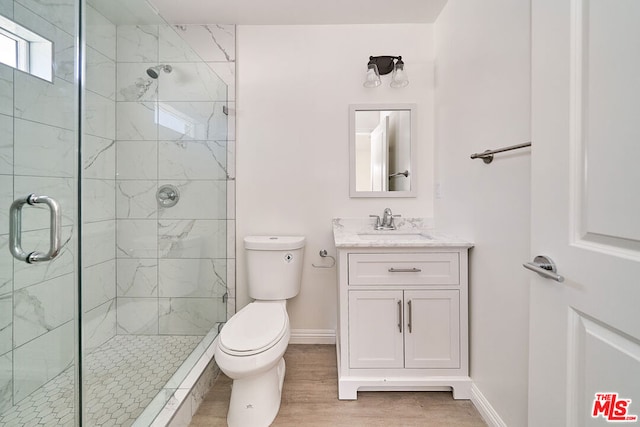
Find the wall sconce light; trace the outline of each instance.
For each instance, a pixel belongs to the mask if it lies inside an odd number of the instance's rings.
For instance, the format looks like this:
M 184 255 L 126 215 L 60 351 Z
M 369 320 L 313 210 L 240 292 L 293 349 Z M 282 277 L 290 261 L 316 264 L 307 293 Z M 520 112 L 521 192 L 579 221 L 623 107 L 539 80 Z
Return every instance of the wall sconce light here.
M 368 64 L 366 77 L 363 86 L 368 88 L 372 88 L 381 85 L 381 81 L 380 76 L 393 72 L 390 87 L 398 88 L 407 86 L 409 82 L 405 71 L 404 70 L 404 63 L 401 56 L 370 56 Z

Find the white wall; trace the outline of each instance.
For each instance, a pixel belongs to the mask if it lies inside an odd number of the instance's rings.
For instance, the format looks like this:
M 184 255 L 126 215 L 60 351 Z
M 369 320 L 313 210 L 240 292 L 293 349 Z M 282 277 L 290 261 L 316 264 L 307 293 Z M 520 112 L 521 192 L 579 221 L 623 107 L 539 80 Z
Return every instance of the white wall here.
M 336 269 L 315 269 L 310 265 L 324 263 L 317 253 L 323 248 L 334 254 L 331 218 L 380 214 L 386 206 L 405 216 L 433 216 L 433 67 L 432 24 L 403 25 L 279 26 L 237 26 L 237 33 L 237 255 L 237 304 L 239 309 L 248 302 L 244 257 L 242 242 L 244 236 L 254 234 L 301 234 L 307 237 L 302 289 L 300 295 L 288 303 L 292 329 L 333 330 L 336 324 Z M 407 199 L 349 199 L 348 105 L 356 103 L 384 103 L 416 103 L 418 107 L 418 166 L 420 174 L 418 197 Z M 383 86 L 368 90 L 362 86 L 369 55 L 402 55 L 410 81 L 409 87 L 399 89 L 389 88 L 390 76 L 383 76 Z
M 437 181 L 442 197 L 436 200 L 436 225 L 475 242 L 471 255 L 470 281 L 471 375 L 476 386 L 507 425 L 517 426 L 527 424 L 528 342 L 528 273 L 520 265 L 529 258 L 530 190 L 530 155 L 528 149 L 497 155 L 493 163 L 487 166 L 480 160 L 468 159 L 472 153 L 528 141 L 530 137 L 530 6 L 528 0 L 450 0 L 435 24 L 436 64 L 436 119 Z

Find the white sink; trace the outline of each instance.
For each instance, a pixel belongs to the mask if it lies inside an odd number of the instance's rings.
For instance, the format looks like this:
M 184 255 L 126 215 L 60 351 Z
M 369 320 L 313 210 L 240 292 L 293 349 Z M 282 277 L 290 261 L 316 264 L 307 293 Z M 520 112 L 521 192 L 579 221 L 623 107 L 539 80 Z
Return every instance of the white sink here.
M 391 231 L 387 232 L 381 231 L 383 232 L 360 233 L 356 233 L 358 237 L 363 240 L 374 240 L 379 241 L 390 240 L 394 241 L 403 240 L 416 241 L 433 240 L 430 236 L 419 232 L 407 233 Z

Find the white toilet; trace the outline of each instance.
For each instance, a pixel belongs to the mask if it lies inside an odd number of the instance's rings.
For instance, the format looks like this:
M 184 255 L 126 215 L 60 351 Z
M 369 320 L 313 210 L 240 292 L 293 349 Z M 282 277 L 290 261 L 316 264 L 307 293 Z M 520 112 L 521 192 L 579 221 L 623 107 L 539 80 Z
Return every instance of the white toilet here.
M 256 300 L 249 304 L 229 319 L 220 332 L 215 350 L 215 360 L 222 372 L 233 380 L 232 390 L 227 420 L 229 427 L 256 427 L 269 426 L 278 413 L 285 370 L 284 354 L 290 340 L 290 327 L 285 300 L 296 296 L 300 289 L 305 236 L 249 236 L 244 239 L 248 277 L 248 295 Z

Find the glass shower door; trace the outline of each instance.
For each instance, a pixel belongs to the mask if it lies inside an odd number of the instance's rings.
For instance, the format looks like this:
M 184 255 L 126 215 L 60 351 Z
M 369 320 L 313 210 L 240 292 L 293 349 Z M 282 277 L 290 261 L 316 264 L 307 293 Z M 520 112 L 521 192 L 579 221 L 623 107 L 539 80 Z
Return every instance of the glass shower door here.
M 1 53 L 0 74 L 0 426 L 44 425 L 51 426 L 73 426 L 79 424 L 78 395 L 78 323 L 77 305 L 78 263 L 77 172 L 78 122 L 77 45 L 78 0 L 49 1 L 15 0 L 0 0 Z
M 210 54 L 216 47 L 208 26 L 170 26 L 143 0 L 87 0 L 86 5 L 86 72 L 83 113 L 86 117 L 81 139 L 82 235 L 83 256 L 82 261 L 82 400 L 84 425 L 149 426 L 177 390 L 218 333 L 218 324 L 226 319 L 227 249 L 227 187 L 228 183 L 227 86 L 214 70 L 216 64 L 207 62 L 221 59 Z

